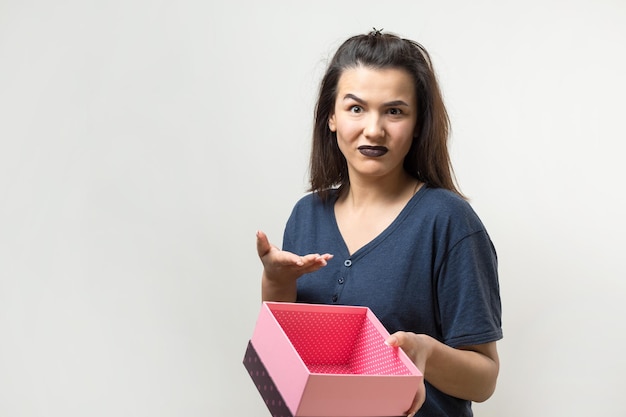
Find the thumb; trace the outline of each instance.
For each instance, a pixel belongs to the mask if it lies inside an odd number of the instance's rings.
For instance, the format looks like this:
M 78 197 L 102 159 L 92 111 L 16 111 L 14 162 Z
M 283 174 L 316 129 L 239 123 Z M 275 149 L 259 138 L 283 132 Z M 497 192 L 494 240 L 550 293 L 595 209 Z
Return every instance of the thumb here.
M 271 250 L 271 245 L 269 242 L 267 235 L 263 232 L 259 230 L 259 231 L 256 232 L 256 237 L 257 237 L 256 241 L 258 256 L 262 258 L 264 256 Z
M 386 344 L 391 347 L 401 347 L 405 344 L 407 337 L 407 336 L 406 332 L 400 331 L 398 331 L 389 336 L 385 341 L 385 345 Z

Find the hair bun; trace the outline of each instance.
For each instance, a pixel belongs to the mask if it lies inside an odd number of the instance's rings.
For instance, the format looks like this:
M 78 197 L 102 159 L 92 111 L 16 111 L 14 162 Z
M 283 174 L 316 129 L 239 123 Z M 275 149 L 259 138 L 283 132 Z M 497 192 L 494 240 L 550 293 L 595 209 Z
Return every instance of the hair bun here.
M 375 27 L 371 28 L 374 29 L 368 34 L 373 37 L 382 36 L 382 31 L 385 29 L 376 29 Z

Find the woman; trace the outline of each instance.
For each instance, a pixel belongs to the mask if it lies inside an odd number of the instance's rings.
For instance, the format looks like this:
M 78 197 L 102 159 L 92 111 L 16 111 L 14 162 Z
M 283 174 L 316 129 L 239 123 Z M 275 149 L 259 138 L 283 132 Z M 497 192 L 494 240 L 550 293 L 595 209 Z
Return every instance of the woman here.
M 496 253 L 483 224 L 455 186 L 447 146 L 449 121 L 428 52 L 416 42 L 375 30 L 368 34 L 351 37 L 337 50 L 322 81 L 317 103 L 311 160 L 311 192 L 296 204 L 286 226 L 282 250 L 272 245 L 263 232 L 257 232 L 257 249 L 263 264 L 262 300 L 368 306 L 374 312 L 391 334 L 386 343 L 403 349 L 424 374 L 425 386 L 418 393 L 407 415 L 442 416 L 472 416 L 471 402 L 487 400 L 494 391 L 499 368 L 496 341 L 502 338 L 501 315 Z

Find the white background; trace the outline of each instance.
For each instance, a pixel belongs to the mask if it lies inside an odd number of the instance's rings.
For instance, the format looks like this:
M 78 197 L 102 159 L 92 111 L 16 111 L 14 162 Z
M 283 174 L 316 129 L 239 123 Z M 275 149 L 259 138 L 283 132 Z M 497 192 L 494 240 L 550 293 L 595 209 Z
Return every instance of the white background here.
M 624 261 L 625 222 L 623 145 L 626 86 L 626 3 L 621 0 L 555 1 L 309 1 L 80 1 L 0 0 L 0 416 L 269 416 L 241 362 L 259 310 L 261 268 L 255 252 L 255 230 L 262 229 L 279 245 L 284 223 L 295 201 L 305 192 L 313 107 L 318 83 L 330 55 L 346 37 L 378 27 L 420 41 L 431 52 L 454 126 L 451 149 L 458 180 L 490 232 L 499 253 L 505 339 L 499 343 L 502 365 L 497 393 L 486 403 L 475 406 L 476 416 L 625 416 L 626 269 Z

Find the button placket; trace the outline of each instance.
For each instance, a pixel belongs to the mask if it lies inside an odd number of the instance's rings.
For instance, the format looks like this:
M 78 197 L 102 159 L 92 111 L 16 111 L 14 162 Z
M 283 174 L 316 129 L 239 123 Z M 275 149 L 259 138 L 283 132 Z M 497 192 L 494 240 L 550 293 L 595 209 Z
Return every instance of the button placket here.
M 342 271 L 344 272 L 340 272 L 339 276 L 337 279 L 337 285 L 335 294 L 333 294 L 332 299 L 332 303 L 337 303 L 343 290 L 343 285 L 344 285 L 349 274 L 347 270 Z M 350 268 L 353 263 L 351 259 L 346 259 L 343 263 L 345 268 Z

